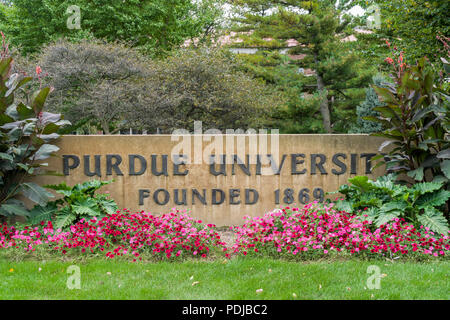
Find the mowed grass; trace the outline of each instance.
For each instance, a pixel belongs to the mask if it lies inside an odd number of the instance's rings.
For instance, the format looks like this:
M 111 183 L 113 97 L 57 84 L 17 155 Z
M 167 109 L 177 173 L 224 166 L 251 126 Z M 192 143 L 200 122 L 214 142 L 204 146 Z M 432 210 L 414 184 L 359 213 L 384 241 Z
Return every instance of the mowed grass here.
M 196 300 L 213 299 L 283 299 L 362 299 L 366 300 L 387 299 L 450 299 L 450 262 L 407 263 L 375 261 L 371 262 L 354 261 L 316 262 L 305 263 L 266 259 L 239 258 L 228 261 L 220 260 L 205 262 L 190 261 L 174 263 L 167 262 L 149 263 L 133 263 L 122 261 L 96 259 L 76 263 L 81 272 L 81 289 L 68 289 L 66 285 L 69 275 L 67 270 L 74 262 L 48 261 L 29 261 L 13 262 L 0 260 L 0 299 L 176 299 Z M 367 286 L 367 279 L 372 275 L 366 272 L 370 265 L 379 266 L 382 276 L 380 289 L 370 290 Z M 263 289 L 262 293 L 256 293 L 257 289 Z

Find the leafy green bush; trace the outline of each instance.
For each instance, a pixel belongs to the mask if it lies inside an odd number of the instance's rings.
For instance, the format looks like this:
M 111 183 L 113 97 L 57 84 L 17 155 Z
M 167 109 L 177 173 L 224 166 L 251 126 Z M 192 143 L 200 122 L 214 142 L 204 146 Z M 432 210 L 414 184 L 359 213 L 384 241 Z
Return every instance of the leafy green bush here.
M 417 183 L 411 187 L 395 184 L 397 176 L 393 174 L 380 177 L 375 182 L 364 176 L 359 176 L 349 179 L 350 185 L 342 185 L 338 191 L 345 196 L 345 199 L 337 201 L 336 205 L 338 209 L 351 213 L 366 215 L 369 221 L 374 221 L 377 227 L 396 218 L 404 218 L 417 226 L 422 225 L 429 228 L 433 231 L 445 234 L 449 231 L 447 220 L 439 209 L 443 206 L 450 197 L 450 191 L 443 189 L 443 182 L 431 182 Z
M 387 172 L 401 173 L 406 174 L 415 181 L 420 182 L 431 181 L 448 183 L 450 176 L 450 143 L 448 136 L 450 125 L 450 102 L 449 93 L 436 85 L 433 72 L 427 67 L 425 58 L 412 67 L 407 66 L 403 61 L 403 56 L 401 52 L 397 59 L 387 58 L 386 61 L 394 66 L 396 73 L 393 84 L 389 85 L 385 88 L 374 86 L 375 90 L 383 101 L 383 105 L 373 109 L 381 115 L 377 117 L 371 116 L 364 119 L 378 122 L 384 125 L 387 130 L 372 135 L 388 138 L 380 147 L 380 151 L 389 146 L 393 146 L 386 156 L 379 155 L 373 160 L 382 159 L 377 165 L 386 164 Z M 399 61 L 399 66 L 395 65 L 397 60 Z
M 47 87 L 38 90 L 30 96 L 24 86 L 31 81 L 33 77 L 22 77 L 16 73 L 11 73 L 13 61 L 11 57 L 4 57 L 0 62 L 0 219 L 15 216 L 28 216 L 28 212 L 23 202 L 16 197 L 23 196 L 35 203 L 44 206 L 53 195 L 49 192 L 35 183 L 27 182 L 31 176 L 44 173 L 43 167 L 47 164 L 41 163 L 60 149 L 50 143 L 59 138 L 58 132 L 61 127 L 71 123 L 63 120 L 61 115 L 43 111 L 46 99 L 51 90 Z M 15 99 L 15 91 L 21 91 L 29 105 Z
M 30 219 L 31 223 L 36 224 L 44 221 L 55 220 L 55 229 L 64 229 L 78 222 L 83 218 L 100 217 L 115 213 L 118 209 L 118 207 L 114 200 L 109 198 L 107 194 L 94 194 L 98 189 L 113 182 L 113 181 L 106 181 L 92 180 L 70 187 L 64 182 L 58 185 L 48 185 L 44 187 L 54 190 L 63 196 L 63 198 L 50 202 L 45 206 L 35 206 L 30 213 Z

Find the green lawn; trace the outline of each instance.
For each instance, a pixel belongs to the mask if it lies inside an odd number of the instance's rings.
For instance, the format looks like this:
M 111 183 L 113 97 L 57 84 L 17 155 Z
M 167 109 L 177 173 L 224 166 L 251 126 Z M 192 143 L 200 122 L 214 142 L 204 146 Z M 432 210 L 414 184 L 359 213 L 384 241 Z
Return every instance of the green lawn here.
M 0 257 L 0 299 L 188 299 L 364 299 L 450 299 L 450 262 L 416 263 L 395 263 L 379 261 L 371 262 L 351 261 L 302 263 L 276 260 L 242 258 L 229 261 L 196 262 L 192 261 L 176 263 L 132 263 L 121 261 L 95 259 L 76 263 L 81 269 L 81 289 L 68 290 L 66 286 L 68 277 L 67 268 L 74 263 L 54 261 L 32 261 L 10 262 Z M 380 289 L 370 290 L 366 287 L 367 278 L 371 275 L 366 272 L 369 265 L 376 265 L 380 268 L 382 276 Z M 262 293 L 256 293 L 257 289 L 263 289 Z

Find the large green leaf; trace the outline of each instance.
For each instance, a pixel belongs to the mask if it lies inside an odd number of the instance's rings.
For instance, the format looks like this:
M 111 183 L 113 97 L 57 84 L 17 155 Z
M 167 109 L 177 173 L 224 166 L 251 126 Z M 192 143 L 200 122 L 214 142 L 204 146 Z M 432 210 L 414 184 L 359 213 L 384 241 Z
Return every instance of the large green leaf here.
M 52 193 L 49 192 L 35 183 L 29 182 L 21 184 L 20 189 L 21 187 L 21 192 L 29 199 L 34 202 L 40 204 L 38 205 L 44 206 L 46 205 L 49 199 L 54 197 Z
M 36 114 L 40 112 L 42 112 L 46 99 L 50 91 L 50 87 L 46 87 L 42 89 L 35 94 L 32 104 L 32 107 Z
M 7 213 L 11 216 L 23 216 L 28 217 L 29 215 L 29 211 L 25 208 L 24 204 L 20 201 L 12 199 L 10 199 L 5 203 L 0 206 L 0 210 L 5 212 Z
M 55 227 L 57 229 L 65 229 L 76 221 L 77 217 L 73 214 L 71 213 L 67 213 L 67 211 L 63 210 L 56 216 Z
M 441 170 L 447 178 L 448 179 L 450 179 L 450 160 L 444 160 L 441 164 Z
M 380 213 L 377 219 L 375 220 L 376 224 L 378 227 L 384 224 L 386 224 L 393 220 L 394 219 L 400 216 L 401 212 L 402 211 L 397 211 L 393 210 L 395 211 L 384 212 L 380 212 Z
M 97 201 L 98 203 L 107 214 L 114 214 L 117 212 L 118 208 L 118 207 L 116 203 L 113 199 L 97 199 Z
M 407 174 L 408 176 L 412 178 L 416 181 L 422 181 L 424 177 L 424 168 L 421 166 L 415 170 L 409 171 Z
M 378 208 L 370 207 L 372 208 L 368 208 L 365 212 L 364 210 L 363 214 L 368 216 L 364 218 L 367 221 L 371 221 L 371 222 L 376 220 L 379 215 L 379 210 Z
M 430 107 L 418 109 L 411 120 L 412 122 L 416 122 L 420 120 L 425 116 L 431 112 L 433 112 L 434 108 L 432 106 Z
M 33 157 L 34 160 L 44 160 L 50 157 L 51 155 L 59 150 L 59 147 L 49 144 L 43 144 L 35 154 Z
M 449 230 L 447 221 L 442 212 L 432 207 L 426 207 L 425 210 L 424 214 L 418 216 L 417 218 L 419 222 L 420 223 L 424 226 L 429 228 L 433 231 L 442 234 L 447 235 L 447 234 Z
M 91 198 L 87 198 L 83 199 L 76 199 L 72 205 L 72 211 L 78 215 L 87 215 L 92 216 L 92 217 L 101 215 L 101 213 L 97 205 L 97 203 L 95 199 Z
M 33 208 L 30 212 L 30 217 L 29 219 L 32 224 L 37 224 L 43 221 L 48 221 L 52 220 L 52 216 L 56 214 L 58 210 L 57 206 L 55 202 L 51 202 L 46 206 L 40 206 L 38 205 Z
M 356 176 L 358 177 L 351 178 L 347 181 L 350 181 L 348 182 L 359 188 L 363 191 L 369 191 L 373 189 L 374 189 L 373 183 L 369 182 L 369 178 L 366 176 Z
M 381 97 L 384 102 L 388 103 L 399 104 L 398 100 L 395 97 L 388 89 L 380 87 L 374 86 L 373 87 L 373 88 L 377 94 Z
M 367 207 L 371 207 L 373 206 L 377 207 L 381 206 L 382 202 L 380 198 L 379 200 L 377 197 L 370 194 L 368 195 L 370 196 L 366 196 L 366 193 L 363 193 L 360 200 L 355 202 L 353 206 L 355 208 Z
M 81 184 L 78 184 L 74 186 L 73 190 L 76 191 L 81 191 L 81 192 L 93 195 L 94 192 L 103 186 L 107 185 L 113 182 L 115 180 L 103 181 L 102 181 L 94 179 L 94 180 L 87 181 Z
M 0 160 L 3 160 L 14 161 L 13 157 L 11 155 L 4 153 L 0 153 Z
M 353 213 L 353 207 L 351 202 L 349 201 L 344 200 L 342 201 L 338 201 L 335 206 L 335 210 L 336 209 L 339 211 L 343 211 L 349 213 Z
M 446 202 L 450 197 L 450 191 L 444 190 L 442 189 L 438 191 L 433 193 L 428 193 L 422 196 L 416 201 L 416 205 L 417 205 L 419 209 L 423 209 L 427 207 L 437 207 L 442 205 L 446 203 Z
M 417 192 L 417 195 L 421 195 L 439 190 L 442 188 L 443 184 L 438 182 L 425 182 L 423 183 L 416 183 L 412 188 L 413 191 Z
M 36 117 L 35 116 L 35 113 L 33 109 L 27 106 L 22 103 L 19 103 L 16 109 L 19 117 L 19 120 L 23 120 Z
M 0 60 L 0 76 L 4 79 L 6 79 L 11 69 L 12 65 L 13 58 L 12 57 L 8 57 Z
M 394 201 L 386 203 L 380 208 L 380 210 L 381 214 L 388 213 L 392 213 L 392 211 L 399 211 L 400 213 L 400 214 L 406 209 L 408 205 L 406 202 L 402 201 Z
M 45 185 L 44 187 L 48 189 L 51 189 L 57 191 L 62 190 L 71 191 L 72 189 L 73 188 L 69 186 L 65 183 L 67 182 L 62 182 L 61 184 L 57 185 Z

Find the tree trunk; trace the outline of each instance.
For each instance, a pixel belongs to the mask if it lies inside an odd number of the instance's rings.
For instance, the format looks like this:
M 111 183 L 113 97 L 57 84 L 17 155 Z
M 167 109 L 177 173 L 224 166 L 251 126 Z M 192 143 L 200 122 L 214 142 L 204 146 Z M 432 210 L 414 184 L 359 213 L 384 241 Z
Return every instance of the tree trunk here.
M 330 115 L 329 104 L 327 96 L 327 91 L 324 85 L 322 77 L 318 74 L 317 75 L 317 85 L 319 92 L 322 96 L 322 100 L 320 104 L 320 111 L 322 115 L 324 127 L 327 133 L 331 133 L 331 124 Z
M 107 122 L 102 122 L 102 128 L 104 132 L 105 135 L 109 135 L 110 133 L 109 127 L 109 123 Z
M 317 87 L 319 92 L 322 96 L 322 100 L 320 104 L 320 111 L 322 115 L 324 128 L 325 129 L 327 133 L 331 133 L 331 123 L 329 105 L 327 95 L 327 91 L 322 77 L 318 70 L 319 70 L 318 65 L 318 53 L 314 52 L 314 59 L 316 67 L 317 81 Z

